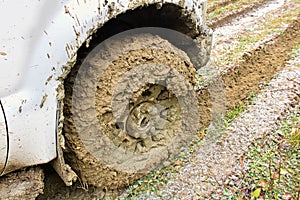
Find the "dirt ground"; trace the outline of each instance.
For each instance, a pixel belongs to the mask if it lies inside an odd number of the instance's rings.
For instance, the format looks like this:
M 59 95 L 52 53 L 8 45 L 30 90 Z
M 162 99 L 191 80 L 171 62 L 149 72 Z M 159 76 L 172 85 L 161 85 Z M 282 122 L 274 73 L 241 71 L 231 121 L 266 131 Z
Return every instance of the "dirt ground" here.
M 289 53 L 296 45 L 300 43 L 300 31 L 299 29 L 300 25 L 299 20 L 294 20 L 282 34 L 272 39 L 272 41 L 266 45 L 258 47 L 252 51 L 248 52 L 243 56 L 243 60 L 238 63 L 238 64 L 222 77 L 226 87 L 227 104 L 228 110 L 239 104 L 253 93 L 259 92 L 263 84 L 266 84 L 274 75 L 278 71 L 279 71 L 286 61 L 290 59 Z M 109 191 L 101 190 L 91 187 L 88 193 L 81 189 L 74 189 L 81 186 L 78 184 L 71 189 L 61 190 L 53 196 L 49 195 L 41 196 L 37 199 L 60 199 L 65 197 L 64 194 L 69 198 L 85 198 L 87 199 L 95 197 L 100 198 L 104 198 L 108 196 L 112 197 L 116 197 L 122 190 Z
M 25 169 L 15 173 L 11 173 L 0 179 L 0 199 L 10 200 L 21 199 L 34 199 L 39 195 L 43 193 L 44 187 L 44 174 L 42 168 L 38 167 L 32 167 L 34 168 Z
M 76 155 L 68 153 L 67 157 L 70 163 L 80 175 L 83 181 L 102 188 L 118 188 L 129 184 L 134 177 L 140 177 L 151 169 L 155 168 L 156 163 L 160 163 L 171 157 L 175 157 L 168 152 L 177 152 L 173 147 L 165 148 L 170 141 L 183 146 L 187 133 L 197 132 L 197 108 L 192 106 L 196 98 L 185 98 L 180 103 L 180 97 L 191 96 L 182 89 L 185 82 L 168 69 L 164 70 L 160 64 L 173 68 L 191 82 L 195 80 L 195 70 L 187 55 L 159 37 L 148 34 L 140 34 L 133 36 L 128 36 L 106 40 L 108 49 L 100 50 L 110 55 L 104 58 L 101 53 L 90 53 L 86 63 L 82 63 L 76 77 L 75 83 L 65 84 L 67 89 L 66 98 L 67 111 L 65 115 L 64 134 L 66 138 L 66 143 Z M 156 104 L 162 112 L 172 110 L 175 116 L 185 120 L 187 124 L 196 124 L 187 127 L 186 130 L 180 130 L 186 128 L 180 125 L 179 120 L 169 115 L 161 118 L 154 118 L 160 122 L 151 126 L 152 133 L 144 129 L 135 128 L 137 123 L 122 118 L 122 110 L 126 110 L 127 99 L 130 99 L 130 105 L 135 112 L 129 119 L 138 121 L 136 117 L 141 109 L 145 114 L 140 117 L 151 118 L 146 112 L 151 111 L 152 105 Z M 84 66 L 88 66 L 89 74 L 93 74 L 96 80 L 101 76 L 97 88 L 95 99 L 97 117 L 94 122 L 85 121 L 95 115 L 93 109 L 94 103 L 86 96 L 81 94 L 93 94 L 95 86 L 86 81 L 86 76 L 81 81 L 78 77 L 88 72 L 83 71 Z M 172 89 L 176 95 L 168 93 L 164 87 L 156 85 L 145 86 L 145 83 L 150 83 L 153 78 L 153 74 L 157 74 L 154 81 L 161 82 L 165 81 L 173 85 Z M 188 116 L 179 114 L 179 103 L 188 105 Z M 110 146 L 102 135 L 102 131 L 114 144 Z M 114 54 L 122 55 L 111 64 L 109 60 L 116 56 Z M 135 134 L 128 136 L 127 132 L 128 128 L 133 129 L 130 133 Z M 74 86 L 76 90 L 72 95 L 68 95 Z M 116 127 L 116 118 L 119 123 L 124 128 Z M 141 80 L 134 84 L 129 84 L 131 80 Z M 167 128 L 163 130 L 157 124 L 163 124 Z M 100 68 L 104 68 L 108 66 L 101 75 Z M 133 70 L 130 75 L 126 74 L 128 69 Z M 131 94 L 135 95 L 137 99 L 131 100 Z M 143 68 L 142 73 L 134 68 Z M 122 152 L 115 148 L 122 146 Z M 81 115 L 76 116 L 76 108 Z M 87 135 L 88 141 L 84 138 L 83 133 Z M 116 103 L 112 103 L 117 95 Z M 111 91 L 116 91 L 115 97 Z M 103 173 L 99 177 L 99 170 Z M 193 91 L 192 86 L 188 91 Z M 156 49 L 150 49 L 154 45 Z M 108 166 L 119 166 L 114 168 Z M 123 93 L 126 87 L 126 94 Z M 99 129 L 98 120 L 101 127 Z M 73 133 L 82 133 L 77 135 Z
M 271 41 L 248 52 L 245 52 L 241 60 L 232 68 L 222 75 L 222 79 L 226 88 L 227 109 L 231 109 L 240 104 L 253 93 L 257 93 L 262 89 L 263 85 L 268 83 L 275 73 L 279 71 L 286 61 L 290 60 L 290 52 L 295 46 L 300 44 L 300 17 L 298 12 L 298 19 L 291 21 L 287 29 L 281 34 L 272 39 Z M 0 194 L 0 199 L 24 199 L 29 193 L 31 198 L 25 198 L 28 199 L 56 199 L 89 199 L 96 198 L 103 199 L 106 197 L 111 197 L 115 198 L 126 189 L 112 190 L 98 189 L 93 187 L 85 188 L 79 181 L 71 187 L 66 187 L 54 171 L 47 165 L 42 166 L 45 176 L 44 182 L 45 186 L 43 186 L 43 172 L 38 168 L 34 168 L 9 175 L 1 179 L 0 184 L 0 188 L 4 188 Z M 23 191 L 21 186 L 15 185 L 8 185 L 4 182 L 12 179 L 20 179 L 31 185 L 32 190 Z M 37 173 L 39 177 L 31 181 L 30 174 L 33 173 Z M 262 5 L 260 1 L 256 6 L 252 6 L 253 9 Z M 17 196 L 11 197 L 12 190 Z M 228 21 L 219 21 L 224 25 Z M 235 16 L 241 18 L 244 16 L 235 15 Z M 233 17 L 228 17 L 227 20 L 231 20 Z M 19 192 L 15 192 L 14 190 L 21 191 Z M 39 194 L 43 191 L 44 194 Z M 232 2 L 231 0 L 228 4 Z
M 290 58 L 289 54 L 294 47 L 300 43 L 300 15 L 297 20 L 293 21 L 283 34 L 274 39 L 271 43 L 265 46 L 260 47 L 251 52 L 249 52 L 243 56 L 244 61 L 240 63 L 237 67 L 227 74 L 223 76 L 223 78 L 226 88 L 227 101 L 227 105 L 229 109 L 233 108 L 235 105 L 239 104 L 253 92 L 255 93 L 259 92 L 260 88 L 260 83 L 265 84 L 274 76 L 275 72 L 279 71 L 281 68 Z

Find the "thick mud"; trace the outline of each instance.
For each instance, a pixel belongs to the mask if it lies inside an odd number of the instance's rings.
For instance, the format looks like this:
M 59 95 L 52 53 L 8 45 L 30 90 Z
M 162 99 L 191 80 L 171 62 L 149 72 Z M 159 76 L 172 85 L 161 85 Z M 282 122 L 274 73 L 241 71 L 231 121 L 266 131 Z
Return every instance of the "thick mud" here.
M 297 20 L 293 21 L 285 31 L 280 35 L 267 44 L 261 46 L 254 50 L 250 52 L 246 52 L 243 58 L 243 61 L 239 62 L 232 70 L 222 76 L 226 90 L 227 105 L 227 109 L 230 110 L 239 105 L 244 100 L 248 98 L 253 92 L 258 93 L 262 89 L 269 83 L 270 79 L 285 66 L 287 61 L 291 60 L 290 53 L 298 44 L 299 46 L 300 38 L 300 29 L 299 16 Z
M 31 167 L 31 168 L 23 170 L 13 173 L 6 175 L 0 179 L 0 199 L 7 200 L 17 200 L 26 199 L 31 200 L 36 199 L 37 196 L 43 193 L 44 187 L 44 175 L 43 170 L 39 167 Z
M 277 72 L 282 69 L 286 61 L 290 60 L 289 54 L 293 48 L 300 44 L 300 16 L 298 16 L 298 20 L 295 20 L 281 35 L 277 36 L 274 40 L 269 43 L 254 50 L 254 51 L 245 53 L 243 57 L 243 61 L 233 68 L 226 74 L 222 78 L 226 87 L 226 96 L 227 108 L 231 109 L 238 105 L 242 103 L 242 101 L 249 97 L 252 92 L 255 93 L 259 92 L 269 81 L 274 75 Z
M 175 157 L 182 147 L 187 146 L 187 140 L 192 139 L 191 134 L 196 132 L 199 119 L 197 99 L 193 94 L 193 89 L 196 71 L 186 54 L 158 36 L 140 34 L 132 36 L 119 37 L 104 42 L 103 46 L 96 47 L 80 65 L 78 72 L 70 75 L 65 82 L 66 91 L 65 110 L 66 122 L 64 126 L 67 147 L 66 156 L 69 163 L 79 174 L 83 183 L 90 184 L 102 188 L 108 188 L 112 189 L 127 185 L 155 168 L 165 165 L 167 161 Z M 139 123 L 133 122 L 133 118 Z
M 290 58 L 289 56 L 291 49 L 300 44 L 300 19 L 298 16 L 298 20 L 293 21 L 285 31 L 270 42 L 250 52 L 245 53 L 243 57 L 243 61 L 239 62 L 235 67 L 222 76 L 226 91 L 227 109 L 231 109 L 240 104 L 253 93 L 258 93 L 281 68 Z M 58 190 L 59 195 L 45 194 L 44 196 L 40 196 L 39 199 L 89 199 L 93 197 L 105 198 L 105 194 L 111 196 L 110 194 L 115 197 L 121 190 L 109 191 L 92 187 L 91 187 L 88 193 L 81 189 L 76 189 L 76 187 L 84 186 L 79 183 L 73 187 L 66 190 L 64 189 L 61 191 Z M 209 114 L 209 95 L 207 90 L 203 90 L 200 95 L 202 106 L 200 103 L 200 110 L 203 109 L 203 115 L 207 114 L 206 120 L 210 118 Z M 209 121 L 204 122 L 203 126 L 207 125 Z

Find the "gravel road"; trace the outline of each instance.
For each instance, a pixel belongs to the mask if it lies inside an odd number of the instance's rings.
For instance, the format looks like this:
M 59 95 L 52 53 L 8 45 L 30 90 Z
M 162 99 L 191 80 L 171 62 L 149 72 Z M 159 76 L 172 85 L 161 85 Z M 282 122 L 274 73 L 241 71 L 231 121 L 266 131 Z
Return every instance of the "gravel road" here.
M 200 144 L 200 148 L 192 153 L 187 162 L 179 169 L 178 173 L 168 175 L 169 181 L 155 193 L 145 191 L 134 198 L 139 199 L 219 199 L 219 194 L 226 179 L 233 171 L 237 177 L 243 170 L 240 164 L 239 159 L 247 150 L 256 139 L 276 129 L 280 124 L 283 119 L 300 107 L 299 101 L 300 91 L 300 56 L 285 62 L 278 59 L 279 68 L 271 72 L 273 78 L 270 82 L 265 79 L 262 83 L 256 82 L 251 83 L 263 89 L 256 97 L 251 106 L 238 117 L 231 122 L 218 140 L 203 139 Z M 218 27 L 214 30 L 214 36 L 212 56 L 220 73 L 232 73 L 232 75 L 228 75 L 228 79 L 237 79 L 243 71 L 233 71 L 236 63 L 248 56 L 249 52 L 257 52 L 258 48 L 264 48 L 275 42 L 275 38 L 285 31 L 288 27 L 296 19 L 291 19 L 289 23 L 283 24 L 276 29 L 275 33 L 270 33 L 263 36 L 258 40 L 251 42 L 242 50 L 236 54 L 234 59 L 224 62 L 224 58 L 233 52 L 241 45 L 241 37 L 248 34 L 257 35 L 261 34 L 262 28 L 271 21 L 276 19 L 300 6 L 296 0 L 272 0 L 266 2 L 253 10 L 235 18 L 227 22 L 222 22 L 222 26 Z M 37 199 L 100 199 L 111 198 L 126 199 L 130 189 L 126 188 L 118 190 L 110 191 L 95 188 L 91 188 L 87 191 L 80 188 L 81 184 L 77 183 L 71 187 L 66 187 L 53 170 L 47 166 L 44 168 L 45 176 L 45 188 L 43 189 L 42 178 L 42 173 L 39 168 L 38 190 L 32 192 L 31 196 L 34 198 L 43 190 L 45 194 L 38 195 Z M 21 188 L 18 197 L 12 197 L 5 195 L 0 189 L 0 199 L 22 199 L 23 195 L 30 190 L 26 191 L 21 187 L 25 185 L 21 183 L 15 186 L 16 189 Z M 245 81 L 240 83 L 240 90 L 249 86 L 247 78 Z M 8 190 L 14 189 L 3 185 L 0 180 L 0 187 Z M 237 96 L 237 101 L 243 101 L 242 97 Z M 218 63 L 224 63 L 219 66 Z M 262 63 L 259 59 L 257 62 Z M 261 77 L 256 80 L 259 81 Z
M 215 142 L 205 138 L 201 143 L 200 148 L 191 155 L 183 168 L 180 168 L 179 173 L 171 174 L 165 179 L 170 179 L 164 186 L 154 193 L 150 191 L 141 192 L 135 197 L 138 199 L 220 199 L 219 195 L 222 190 L 224 182 L 229 175 L 234 173 L 238 178 L 242 171 L 244 166 L 240 166 L 239 160 L 255 140 L 277 129 L 282 121 L 292 113 L 299 109 L 300 83 L 300 70 L 299 66 L 300 56 L 285 63 L 278 71 L 274 70 L 272 75 L 274 79 L 267 83 L 253 83 L 263 88 L 262 92 L 258 94 L 251 106 L 230 124 L 226 130 L 222 133 L 222 137 Z M 240 44 L 238 38 L 250 32 L 254 35 L 261 31 L 259 27 L 263 26 L 273 19 L 277 18 L 293 9 L 295 5 L 292 1 L 286 1 L 277 0 L 270 1 L 254 11 L 246 14 L 243 18 L 238 18 L 223 26 L 216 29 L 215 33 L 213 53 L 214 59 L 218 62 Z M 270 44 L 276 42 L 275 38 L 287 28 L 288 24 L 277 29 L 279 32 L 272 34 L 267 34 L 258 41 L 250 44 L 245 48 L 246 52 L 256 48 L 264 48 Z M 223 71 L 230 73 L 236 62 L 236 61 L 227 62 L 227 65 L 216 65 L 219 71 Z M 245 50 L 236 55 L 237 60 L 241 58 L 245 55 Z M 126 191 L 120 198 L 122 199 L 127 197 L 128 193 Z M 258 66 L 262 62 L 258 59 Z M 242 78 L 238 76 L 231 78 Z M 240 87 L 242 91 L 242 85 Z
M 188 164 L 181 168 L 180 172 L 170 177 L 170 181 L 163 187 L 159 191 L 160 195 L 146 193 L 138 195 L 138 199 L 220 199 L 218 195 L 222 188 L 225 178 L 233 173 L 237 175 L 242 172 L 243 168 L 240 164 L 239 160 L 249 147 L 256 139 L 268 134 L 279 126 L 281 121 L 294 111 L 300 108 L 299 100 L 300 92 L 300 68 L 295 65 L 300 64 L 300 55 L 295 59 L 289 62 L 293 64 L 288 65 L 279 73 L 277 77 L 272 80 L 262 93 L 257 96 L 253 104 L 249 108 L 233 121 L 223 133 L 221 138 L 216 141 L 213 141 L 204 139 L 199 149 L 193 155 Z

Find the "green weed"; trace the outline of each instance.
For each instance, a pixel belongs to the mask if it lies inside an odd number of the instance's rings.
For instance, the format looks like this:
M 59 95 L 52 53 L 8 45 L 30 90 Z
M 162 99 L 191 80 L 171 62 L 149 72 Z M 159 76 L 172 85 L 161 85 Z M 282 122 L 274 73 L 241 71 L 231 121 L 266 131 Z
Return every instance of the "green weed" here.
M 241 198 L 246 199 L 299 199 L 300 191 L 300 147 L 299 143 L 300 123 L 299 111 L 297 115 L 293 115 L 283 122 L 280 129 L 256 141 L 245 155 L 244 160 L 247 164 L 247 169 L 242 179 L 242 183 L 235 187 L 229 186 L 223 191 L 223 198 L 237 199 Z

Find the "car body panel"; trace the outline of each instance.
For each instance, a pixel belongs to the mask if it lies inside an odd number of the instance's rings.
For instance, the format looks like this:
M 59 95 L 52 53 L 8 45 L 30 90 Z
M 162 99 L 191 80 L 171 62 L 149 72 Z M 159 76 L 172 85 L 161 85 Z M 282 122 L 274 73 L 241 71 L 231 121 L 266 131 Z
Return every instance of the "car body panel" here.
M 7 130 L 6 121 L 3 109 L 1 102 L 0 103 L 0 175 L 1 175 L 3 171 L 6 164 L 7 159 L 8 143 L 8 135 Z

